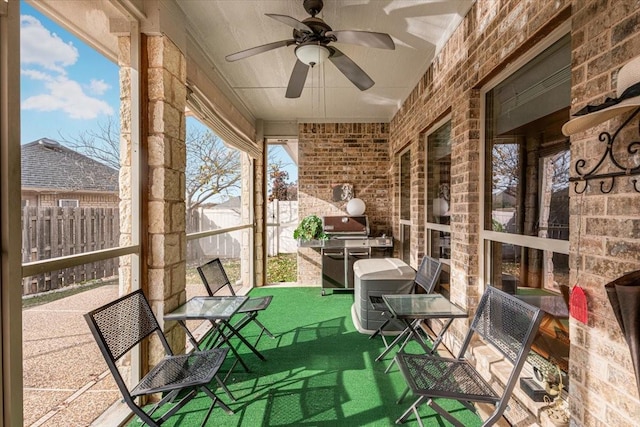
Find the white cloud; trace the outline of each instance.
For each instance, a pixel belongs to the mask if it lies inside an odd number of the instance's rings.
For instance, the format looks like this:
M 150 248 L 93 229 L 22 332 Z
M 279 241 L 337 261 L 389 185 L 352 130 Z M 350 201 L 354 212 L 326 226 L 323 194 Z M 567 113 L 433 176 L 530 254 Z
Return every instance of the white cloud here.
M 29 77 L 34 80 L 47 81 L 52 81 L 55 79 L 51 75 L 37 70 L 29 69 L 21 69 L 21 74 L 25 76 Z
M 89 86 L 89 91 L 94 94 L 97 95 L 101 95 L 105 93 L 111 86 L 103 80 L 100 80 L 92 79 Z
M 22 109 L 29 110 L 44 111 L 46 112 L 59 110 L 64 112 L 74 119 L 96 119 L 100 114 L 110 115 L 114 114 L 113 108 L 106 102 L 88 95 L 83 91 L 82 87 L 78 82 L 69 79 L 65 76 L 48 76 L 44 73 L 32 72 L 25 70 L 22 74 L 33 75 L 37 76 L 39 80 L 45 81 L 45 87 L 48 93 L 40 94 L 26 98 L 22 103 Z
M 28 15 L 21 15 L 21 63 L 26 64 L 36 64 L 53 71 L 64 73 L 64 67 L 72 65 L 77 61 L 79 54 L 77 49 L 71 42 L 66 43 L 56 34 L 51 32 L 42 25 L 38 19 Z
M 46 112 L 61 111 L 67 114 L 70 118 L 88 120 L 94 119 L 103 114 L 108 115 L 114 114 L 113 108 L 106 102 L 96 97 L 104 94 L 111 86 L 103 80 L 91 79 L 89 83 L 83 85 L 69 77 L 65 68 L 75 64 L 79 58 L 79 52 L 71 42 L 66 42 L 56 34 L 45 28 L 39 20 L 32 16 L 21 15 L 21 75 L 31 80 L 41 83 L 37 86 L 42 88 L 41 93 L 28 97 L 22 101 L 22 109 Z

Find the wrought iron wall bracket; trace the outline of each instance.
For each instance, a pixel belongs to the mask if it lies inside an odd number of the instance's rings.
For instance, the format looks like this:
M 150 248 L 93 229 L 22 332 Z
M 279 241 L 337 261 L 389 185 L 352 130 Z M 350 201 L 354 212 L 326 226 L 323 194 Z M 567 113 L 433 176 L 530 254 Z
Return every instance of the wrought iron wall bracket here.
M 613 149 L 617 138 L 622 129 L 630 123 L 640 112 L 640 108 L 637 108 L 612 135 L 606 131 L 601 133 L 598 137 L 599 141 L 606 143 L 606 148 L 603 154 L 595 166 L 589 170 L 585 171 L 587 163 L 585 159 L 578 159 L 575 164 L 575 171 L 577 176 L 571 177 L 569 180 L 574 183 L 574 189 L 577 194 L 582 194 L 588 189 L 589 181 L 596 180 L 600 180 L 600 191 L 605 194 L 610 193 L 614 187 L 616 178 L 622 176 L 630 177 L 640 175 L 640 165 L 630 166 L 626 166 L 616 158 L 616 154 Z M 626 152 L 631 156 L 640 152 L 640 141 L 631 141 L 626 148 Z M 597 173 L 608 157 L 612 166 L 613 172 Z M 640 180 L 635 178 L 630 180 L 635 191 L 640 193 Z M 584 182 L 584 186 L 580 189 L 580 182 Z

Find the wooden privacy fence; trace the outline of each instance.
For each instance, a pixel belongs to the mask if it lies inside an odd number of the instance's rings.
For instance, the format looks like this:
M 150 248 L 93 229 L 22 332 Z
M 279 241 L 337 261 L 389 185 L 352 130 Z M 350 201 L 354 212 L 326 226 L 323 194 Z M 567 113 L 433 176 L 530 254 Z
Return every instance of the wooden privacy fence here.
M 119 243 L 119 210 L 115 208 L 89 208 L 31 207 L 27 206 L 22 209 L 22 262 L 24 263 L 116 247 Z M 118 259 L 116 258 L 23 278 L 23 295 L 32 294 L 57 289 L 74 284 L 79 284 L 86 281 L 115 276 L 118 272 Z

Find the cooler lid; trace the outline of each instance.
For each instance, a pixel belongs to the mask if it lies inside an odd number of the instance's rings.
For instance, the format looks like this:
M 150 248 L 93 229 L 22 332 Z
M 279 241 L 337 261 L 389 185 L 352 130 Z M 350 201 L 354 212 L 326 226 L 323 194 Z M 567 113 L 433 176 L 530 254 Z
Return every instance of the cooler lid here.
M 410 266 L 403 261 L 397 258 L 371 258 L 356 261 L 353 267 L 354 275 L 361 279 L 370 280 L 380 280 L 393 279 L 414 280 L 416 271 Z

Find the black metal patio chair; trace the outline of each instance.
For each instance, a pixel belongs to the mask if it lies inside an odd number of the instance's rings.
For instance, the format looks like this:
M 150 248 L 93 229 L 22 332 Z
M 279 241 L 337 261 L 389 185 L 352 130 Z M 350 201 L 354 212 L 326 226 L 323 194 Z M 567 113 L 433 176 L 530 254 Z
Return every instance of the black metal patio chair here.
M 224 288 L 226 288 L 230 295 L 236 295 L 220 259 L 216 258 L 196 268 L 199 274 L 209 296 L 214 296 Z M 257 318 L 259 312 L 267 309 L 271 302 L 273 296 L 264 296 L 262 297 L 250 297 L 248 301 L 243 304 L 241 308 L 236 313 L 243 316 L 233 324 L 233 328 L 239 331 L 251 322 L 255 322 L 260 328 L 260 333 L 255 344 L 256 346 L 264 332 L 272 339 L 276 338 Z
M 143 422 L 151 426 L 160 426 L 201 391 L 210 397 L 212 402 L 202 424 L 205 425 L 215 406 L 219 406 L 229 414 L 234 413 L 207 385 L 215 378 L 224 391 L 232 398 L 229 391 L 217 375 L 219 369 L 226 357 L 228 349 L 216 349 L 185 354 L 174 355 L 142 291 L 137 290 L 84 315 L 91 331 L 126 403 Z M 137 385 L 130 389 L 127 385 L 118 368 L 118 361 L 138 344 L 155 333 L 165 350 L 165 357 L 147 373 Z M 163 393 L 162 399 L 146 411 L 135 400 L 155 393 Z M 172 407 L 160 417 L 154 420 L 152 416 L 157 409 L 167 403 L 173 403 Z
M 410 389 L 418 398 L 395 423 L 404 423 L 413 411 L 419 424 L 423 426 L 418 410 L 419 406 L 426 403 L 455 426 L 464 427 L 462 423 L 435 401 L 440 398 L 456 400 L 475 413 L 474 403 L 483 403 L 494 404 L 495 411 L 484 421 L 483 426 L 490 426 L 499 420 L 506 408 L 539 327 L 543 312 L 538 308 L 532 306 L 496 288 L 489 286 L 482 297 L 469 330 L 464 340 L 457 358 L 449 358 L 427 355 L 397 354 L 396 360 L 408 384 L 407 390 L 403 393 L 398 402 L 402 401 Z M 504 360 L 511 363 L 513 367 L 503 389 L 499 392 L 492 387 L 465 357 L 469 345 L 477 335 L 492 346 L 504 356 Z
M 433 292 L 438 282 L 441 273 L 442 265 L 439 260 L 426 255 L 422 260 L 415 277 L 411 293 L 423 292 L 428 294 Z M 393 320 L 393 316 L 389 313 L 388 309 L 381 296 L 375 295 L 369 296 L 370 303 L 374 310 L 380 311 L 382 316 L 386 318 L 384 322 L 368 339 L 372 339 L 381 334 L 385 347 L 389 346 L 383 333 L 385 327 Z M 420 323 L 419 321 L 414 323 Z

